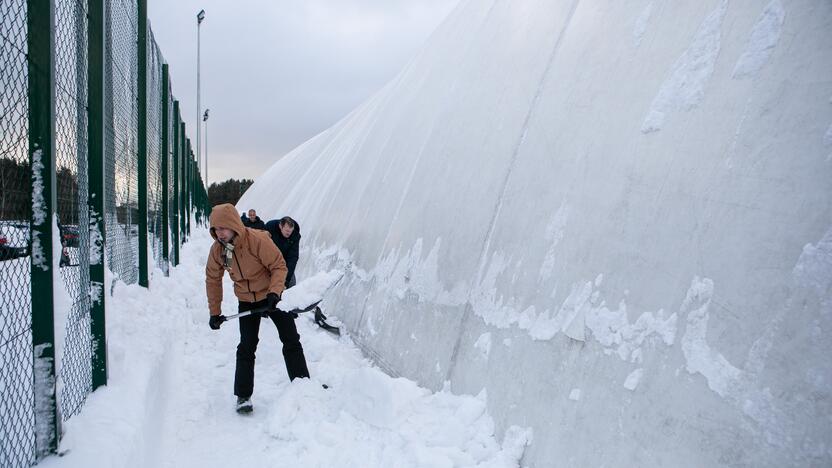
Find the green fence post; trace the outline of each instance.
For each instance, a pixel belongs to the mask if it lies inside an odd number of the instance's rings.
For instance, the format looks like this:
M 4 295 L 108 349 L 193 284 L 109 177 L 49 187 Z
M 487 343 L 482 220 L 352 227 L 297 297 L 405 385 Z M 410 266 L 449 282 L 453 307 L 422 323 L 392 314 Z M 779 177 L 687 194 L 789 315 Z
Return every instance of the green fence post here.
M 191 208 L 193 217 L 193 221 L 190 228 L 192 233 L 192 231 L 195 227 L 195 226 L 198 221 L 199 214 L 197 210 L 196 200 L 196 196 L 198 184 L 198 178 L 199 164 L 198 160 L 195 155 L 191 161 L 193 184 L 192 183 L 191 200 Z
M 182 146 L 183 150 L 182 165 L 183 182 L 182 203 L 182 212 L 183 214 L 182 221 L 183 243 L 187 242 L 188 236 L 189 203 L 190 177 L 189 148 L 187 138 L 184 136 L 187 128 L 183 122 L 183 137 Z
M 187 139 L 187 159 L 188 189 L 186 202 L 187 204 L 187 209 L 186 230 L 189 237 L 191 233 L 191 222 L 193 203 L 194 170 L 194 156 L 192 151 L 190 139 Z
M 203 213 L 201 203 L 201 194 L 203 186 L 203 182 L 202 175 L 198 167 L 196 170 L 196 176 L 197 182 L 195 185 L 195 207 L 197 226 L 201 225 L 203 222 Z
M 169 129 L 169 73 L 168 64 L 162 64 L 162 86 L 161 99 L 162 119 L 161 136 L 162 142 L 161 146 L 162 170 L 162 208 L 162 257 L 165 264 L 168 265 L 169 255 L 169 165 L 170 152 Z M 166 274 L 168 274 L 168 269 L 166 266 Z
M 138 217 L 139 285 L 143 287 L 149 287 L 148 260 L 148 219 L 147 146 L 147 77 L 148 73 L 147 64 L 147 5 L 146 0 L 137 0 L 138 12 L 137 24 L 138 34 L 138 69 L 137 73 L 138 79 L 137 87 L 138 105 L 138 193 Z
M 181 217 L 182 229 L 183 243 L 187 241 L 187 227 L 188 211 L 187 206 L 188 200 L 187 195 L 190 183 L 189 179 L 188 170 L 189 166 L 188 161 L 188 152 L 186 132 L 186 125 L 183 120 L 181 127 L 181 161 L 182 181 L 183 181 L 181 197 L 181 201 L 182 219 Z
M 194 229 L 201 223 L 201 212 L 199 208 L 199 191 L 202 182 L 198 163 L 194 163 L 194 181 L 195 179 L 193 196 L 194 198 L 194 213 L 195 225 L 191 228 Z
M 196 214 L 194 208 L 194 196 L 196 184 L 196 179 L 195 175 L 199 163 L 194 155 L 190 140 L 189 141 L 189 175 L 190 179 L 189 190 L 189 208 L 188 231 L 190 235 L 193 222 Z
M 183 216 L 182 220 L 183 228 L 183 243 L 187 242 L 188 236 L 189 205 L 190 177 L 189 147 L 187 137 L 183 136 L 183 157 L 182 161 L 183 179 L 184 183 L 182 197 L 182 204 Z M 186 131 L 187 127 L 183 123 L 183 135 L 186 135 Z
M 104 251 L 106 235 L 103 216 L 104 210 L 104 114 L 104 0 L 87 0 L 88 18 L 88 38 L 87 43 L 88 69 L 87 73 L 88 95 L 87 109 L 88 113 L 88 209 L 89 213 L 90 257 L 89 273 L 90 277 L 90 311 L 92 342 L 92 390 L 107 384 L 107 375 L 105 313 L 104 272 Z
M 179 258 L 180 238 L 179 234 L 180 222 L 180 210 L 179 203 L 180 199 L 179 188 L 180 180 L 179 161 L 180 157 L 179 118 L 179 101 L 174 99 L 173 106 L 173 119 L 175 123 L 173 126 L 173 197 L 174 217 L 174 225 L 171 230 L 173 237 L 173 257 L 172 262 L 174 266 L 179 265 Z
M 54 334 L 54 310 L 53 281 L 60 281 L 60 277 L 55 270 L 53 258 L 53 223 L 56 206 L 55 137 L 54 0 L 27 0 L 28 92 L 29 109 L 28 114 L 29 135 L 28 139 L 32 182 L 32 213 L 30 228 L 31 299 L 34 395 L 31 403 L 34 407 L 36 459 L 40 460 L 57 449 L 60 419 L 56 403 L 56 388 Z
M 186 236 L 186 231 L 185 227 L 186 219 L 186 211 L 185 207 L 186 201 L 187 174 L 185 170 L 186 165 L 185 138 L 185 125 L 181 118 L 181 108 L 178 117 L 180 131 L 179 132 L 179 166 L 178 168 L 180 175 L 179 207 L 180 223 L 180 246 L 185 242 Z

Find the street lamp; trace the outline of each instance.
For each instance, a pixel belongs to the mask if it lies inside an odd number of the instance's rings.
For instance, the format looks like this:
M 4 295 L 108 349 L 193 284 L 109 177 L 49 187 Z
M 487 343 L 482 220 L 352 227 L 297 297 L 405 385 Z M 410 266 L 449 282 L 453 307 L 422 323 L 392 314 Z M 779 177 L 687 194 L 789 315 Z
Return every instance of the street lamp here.
M 201 53 L 200 48 L 200 26 L 205 17 L 205 12 L 203 8 L 197 15 L 198 29 L 198 39 L 197 62 L 197 139 L 197 157 L 198 165 L 202 166 L 201 151 L 201 139 L 199 119 L 201 113 L 200 90 L 200 76 L 201 68 L 200 57 Z
M 209 109 L 205 109 L 202 119 L 205 125 L 205 180 L 206 190 L 209 185 L 208 182 L 208 126 L 207 122 L 209 117 Z

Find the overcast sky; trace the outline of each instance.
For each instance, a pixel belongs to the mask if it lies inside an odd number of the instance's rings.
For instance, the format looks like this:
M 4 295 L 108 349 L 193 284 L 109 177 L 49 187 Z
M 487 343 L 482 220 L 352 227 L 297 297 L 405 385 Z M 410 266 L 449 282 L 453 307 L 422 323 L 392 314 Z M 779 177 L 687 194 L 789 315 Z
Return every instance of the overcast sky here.
M 396 75 L 459 1 L 455 0 L 201 0 L 148 0 L 148 14 L 155 37 L 170 68 L 174 95 L 179 99 L 195 152 L 197 12 L 204 8 L 206 17 L 201 26 L 201 99 L 203 108 L 210 108 L 208 135 L 209 182 L 234 178 L 255 178 L 275 161 L 301 143 L 329 127 L 379 89 Z

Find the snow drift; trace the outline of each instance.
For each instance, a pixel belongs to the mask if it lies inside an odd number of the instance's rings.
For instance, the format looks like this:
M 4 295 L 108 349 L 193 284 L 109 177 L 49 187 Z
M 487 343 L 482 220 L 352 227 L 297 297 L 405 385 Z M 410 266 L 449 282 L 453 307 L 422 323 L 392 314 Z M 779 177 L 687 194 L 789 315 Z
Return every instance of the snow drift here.
M 532 428 L 534 439 L 523 459 L 530 466 L 822 466 L 832 458 L 832 183 L 832 3 L 806 0 L 667 2 L 663 1 L 463 1 L 400 75 L 346 118 L 275 163 L 244 196 L 237 207 L 258 209 L 268 217 L 290 214 L 306 226 L 299 277 L 332 267 L 347 268 L 346 276 L 326 300 L 328 314 L 338 315 L 367 353 L 388 370 L 438 390 L 448 380 L 453 391 L 477 395 L 485 388 L 498 433 L 513 425 Z

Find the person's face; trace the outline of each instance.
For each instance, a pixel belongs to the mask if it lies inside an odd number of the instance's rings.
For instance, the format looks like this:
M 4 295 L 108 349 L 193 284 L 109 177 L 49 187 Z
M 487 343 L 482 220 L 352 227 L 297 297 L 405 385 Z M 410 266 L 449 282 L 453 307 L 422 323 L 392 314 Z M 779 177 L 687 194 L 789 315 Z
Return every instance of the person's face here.
M 248 217 L 249 219 L 253 219 L 257 217 L 256 212 L 255 210 L 249 210 L 248 213 Z
M 294 227 L 289 225 L 288 223 L 280 225 L 280 229 L 281 233 L 285 238 L 289 238 L 292 234 L 294 230 Z
M 236 233 L 232 229 L 220 227 L 215 227 L 214 229 L 218 239 L 226 243 L 230 243 L 233 239 Z

